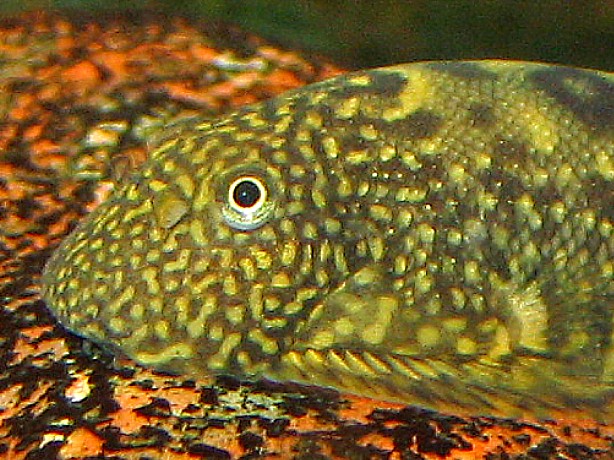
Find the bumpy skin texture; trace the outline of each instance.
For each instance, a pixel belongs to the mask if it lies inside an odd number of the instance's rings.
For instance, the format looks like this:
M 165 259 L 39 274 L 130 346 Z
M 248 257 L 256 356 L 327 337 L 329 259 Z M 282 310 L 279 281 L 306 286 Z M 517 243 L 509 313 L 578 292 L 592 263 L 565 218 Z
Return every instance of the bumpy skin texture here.
M 167 128 L 167 135 L 142 169 L 131 177 L 64 242 L 47 266 L 43 278 L 45 300 L 62 323 L 79 334 L 117 348 L 144 364 L 183 373 L 226 373 L 305 382 L 437 408 L 456 407 L 473 414 L 542 415 L 573 405 L 600 419 L 613 420 L 614 355 L 611 351 L 614 292 L 614 78 L 604 73 L 518 62 L 485 61 L 412 64 L 351 74 L 308 87 L 215 121 L 188 119 Z M 232 187 L 245 182 L 259 185 L 262 199 L 241 207 Z

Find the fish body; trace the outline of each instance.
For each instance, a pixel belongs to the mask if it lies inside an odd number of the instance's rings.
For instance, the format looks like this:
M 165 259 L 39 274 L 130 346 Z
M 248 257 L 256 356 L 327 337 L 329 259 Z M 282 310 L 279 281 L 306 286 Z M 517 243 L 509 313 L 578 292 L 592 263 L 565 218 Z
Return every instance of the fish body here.
M 117 349 L 145 365 L 186 374 L 218 373 L 304 382 L 435 408 L 457 407 L 473 414 L 541 415 L 575 406 L 605 420 L 614 420 L 614 76 L 606 73 L 533 63 L 503 61 L 416 63 L 353 73 L 306 87 L 216 120 L 192 119 L 171 124 L 146 164 L 122 185 L 63 242 L 43 271 L 43 295 L 52 311 L 70 331 Z

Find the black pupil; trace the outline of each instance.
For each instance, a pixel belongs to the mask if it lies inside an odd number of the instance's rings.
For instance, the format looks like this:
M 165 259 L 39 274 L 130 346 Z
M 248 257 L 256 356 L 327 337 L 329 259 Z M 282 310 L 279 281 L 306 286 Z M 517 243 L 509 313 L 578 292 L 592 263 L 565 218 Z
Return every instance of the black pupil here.
M 260 189 L 258 187 L 253 181 L 248 180 L 244 180 L 237 184 L 233 192 L 233 199 L 237 205 L 243 208 L 248 208 L 253 206 L 259 199 L 261 195 Z

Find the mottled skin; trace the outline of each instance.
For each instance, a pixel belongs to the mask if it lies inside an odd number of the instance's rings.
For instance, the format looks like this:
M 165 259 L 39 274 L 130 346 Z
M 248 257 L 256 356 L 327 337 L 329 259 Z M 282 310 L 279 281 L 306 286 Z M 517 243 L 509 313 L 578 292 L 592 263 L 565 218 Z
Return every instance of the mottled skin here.
M 614 76 L 605 73 L 519 62 L 487 61 L 412 64 L 351 74 L 304 88 L 214 121 L 189 119 L 171 126 L 150 160 L 69 236 L 46 267 L 43 279 L 45 300 L 63 324 L 80 335 L 118 348 L 141 363 L 183 373 L 220 373 L 306 382 L 437 408 L 453 407 L 475 414 L 546 415 L 555 409 L 580 408 L 600 419 L 614 420 L 614 231 Z M 238 192 L 247 182 L 248 199 L 238 206 Z

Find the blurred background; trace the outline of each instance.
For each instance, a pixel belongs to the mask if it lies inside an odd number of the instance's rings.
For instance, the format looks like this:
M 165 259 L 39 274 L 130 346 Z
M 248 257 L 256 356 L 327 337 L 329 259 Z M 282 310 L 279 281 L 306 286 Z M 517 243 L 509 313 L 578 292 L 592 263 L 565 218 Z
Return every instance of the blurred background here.
M 144 0 L 140 2 L 112 0 L 0 0 L 0 14 L 9 15 L 22 10 L 38 8 L 48 9 L 79 8 L 91 11 L 104 10 L 113 14 L 129 9 L 161 10 L 164 14 L 178 14 L 235 24 L 284 46 L 322 54 L 345 66 L 359 68 L 424 59 L 498 58 L 538 60 L 610 70 L 614 70 L 614 0 L 471 1 L 467 0 L 176 0 Z

